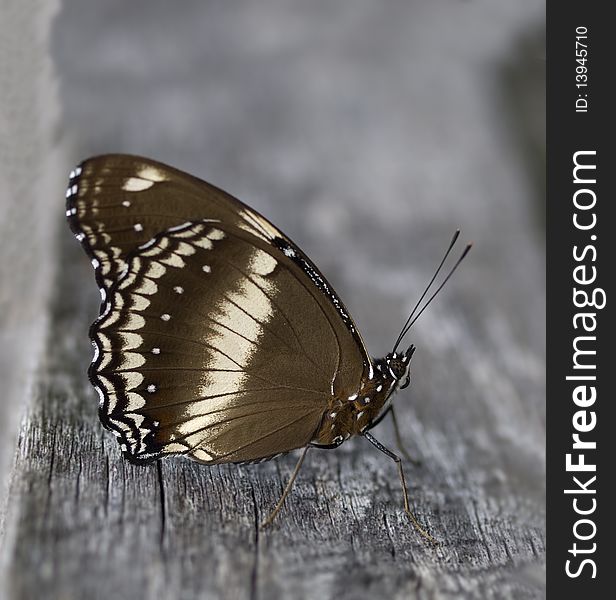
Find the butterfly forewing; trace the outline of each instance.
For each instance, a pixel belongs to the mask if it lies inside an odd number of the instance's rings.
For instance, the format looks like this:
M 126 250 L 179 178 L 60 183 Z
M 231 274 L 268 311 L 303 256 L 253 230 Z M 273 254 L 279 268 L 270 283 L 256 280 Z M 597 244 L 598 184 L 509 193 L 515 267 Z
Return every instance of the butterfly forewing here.
M 216 219 L 244 228 L 259 237 L 270 239 L 282 234 L 257 213 L 227 193 L 186 173 L 149 159 L 136 156 L 113 154 L 87 159 L 71 173 L 67 195 L 67 216 L 73 231 L 92 260 L 99 286 L 106 292 L 124 268 L 127 255 L 157 234 L 171 227 L 180 225 L 188 221 L 206 218 Z

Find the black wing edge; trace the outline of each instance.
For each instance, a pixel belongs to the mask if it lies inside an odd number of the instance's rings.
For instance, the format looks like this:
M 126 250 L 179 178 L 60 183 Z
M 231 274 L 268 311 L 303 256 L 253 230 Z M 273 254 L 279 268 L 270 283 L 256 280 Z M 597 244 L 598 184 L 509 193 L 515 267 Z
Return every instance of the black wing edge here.
M 74 236 L 81 245 L 89 258 L 94 269 L 96 282 L 100 290 L 106 290 L 105 282 L 101 270 L 100 261 L 96 256 L 87 236 L 83 230 L 79 222 L 77 202 L 80 178 L 84 170 L 87 163 L 98 157 L 93 157 L 93 159 L 87 159 L 81 162 L 70 172 L 69 177 L 68 186 L 66 192 L 66 215 L 69 226 Z M 102 297 L 100 311 L 102 312 L 106 301 Z
M 163 452 L 161 446 L 148 437 L 153 438 L 153 422 L 147 423 L 149 418 L 145 417 L 144 424 L 151 432 L 141 441 L 149 451 L 140 456 L 129 451 L 130 445 L 126 432 L 121 430 L 111 422 L 112 418 L 125 424 L 130 430 L 132 435 L 139 439 L 140 435 L 139 429 L 134 421 L 122 417 L 121 413 L 109 414 L 109 397 L 97 377 L 96 372 L 102 356 L 94 338 L 96 325 L 104 315 L 107 307 L 111 308 L 110 301 L 117 281 L 110 287 L 108 295 L 105 291 L 106 287 L 99 260 L 96 256 L 86 234 L 79 223 L 77 202 L 80 178 L 88 162 L 101 157 L 95 157 L 82 161 L 70 171 L 66 196 L 66 215 L 69 226 L 73 234 L 82 247 L 89 258 L 94 269 L 96 282 L 101 292 L 101 302 L 99 310 L 99 315 L 89 328 L 89 336 L 93 347 L 98 354 L 88 368 L 88 378 L 100 396 L 99 411 L 99 417 L 104 427 L 114 433 L 120 444 L 123 456 L 134 464 L 145 464 L 150 463 L 160 458 Z
M 113 309 L 116 290 L 130 271 L 134 258 L 146 247 L 154 245 L 163 238 L 168 236 L 171 231 L 180 232 L 193 227 L 201 221 L 190 221 L 178 226 L 172 227 L 158 233 L 149 241 L 133 250 L 127 255 L 125 260 L 127 268 L 110 287 L 106 300 L 101 304 L 101 312 L 95 321 L 90 326 L 88 335 L 94 349 L 95 355 L 88 369 L 88 378 L 100 397 L 99 408 L 99 418 L 104 427 L 109 430 L 117 437 L 124 457 L 134 464 L 142 465 L 150 463 L 164 457 L 185 455 L 190 451 L 182 452 L 164 452 L 164 444 L 154 441 L 155 421 L 149 417 L 140 413 L 144 420 L 140 427 L 121 410 L 115 411 L 110 411 L 110 397 L 98 377 L 98 371 L 103 355 L 99 346 L 97 334 L 99 322 L 107 316 Z M 144 451 L 135 453 L 131 451 L 132 443 L 130 437 L 144 447 Z M 112 421 L 119 421 L 129 429 L 130 434 L 115 425 Z M 142 437 L 140 429 L 147 429 L 149 433 Z M 125 406 L 127 399 L 119 396 Z

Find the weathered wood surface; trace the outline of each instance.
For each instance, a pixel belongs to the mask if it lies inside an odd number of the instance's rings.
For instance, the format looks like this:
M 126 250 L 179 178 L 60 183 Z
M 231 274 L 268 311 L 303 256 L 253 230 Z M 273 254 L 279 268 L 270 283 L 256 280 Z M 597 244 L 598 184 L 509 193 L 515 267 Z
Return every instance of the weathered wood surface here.
M 424 542 L 404 516 L 395 465 L 362 439 L 350 441 L 336 451 L 311 450 L 291 496 L 274 527 L 263 531 L 256 526 L 276 502 L 296 460 L 293 455 L 258 466 L 203 467 L 177 458 L 141 468 L 122 461 L 116 442 L 97 422 L 97 398 L 84 375 L 91 355 L 86 329 L 96 314 L 98 295 L 87 260 L 65 227 L 51 258 L 59 268 L 48 315 L 51 324 L 33 398 L 19 427 L 2 542 L 2 560 L 7 597 L 18 598 L 540 598 L 544 596 L 545 463 L 543 243 L 536 205 L 542 194 L 526 161 L 543 133 L 521 108 L 540 111 L 542 55 L 530 42 L 541 33 L 541 4 L 529 1 L 516 4 L 397 2 L 388 7 L 366 2 L 181 3 L 181 9 L 162 2 L 67 2 L 54 30 L 54 56 L 60 79 L 66 130 L 75 146 L 74 158 L 103 151 L 133 151 L 169 162 L 219 184 L 259 209 L 299 243 L 330 279 L 351 311 L 375 356 L 386 352 L 457 225 L 477 244 L 454 281 L 414 328 L 412 340 L 417 346 L 411 387 L 396 398 L 400 423 L 410 450 L 423 464 L 406 467 L 415 514 L 442 543 L 437 549 Z M 378 438 L 394 447 L 388 421 L 374 430 Z M 58 220 L 63 210 L 63 189 L 49 191 L 57 197 Z
M 60 0 L 36 0 L 28 6 L 13 1 L 0 3 L 0 380 L 2 392 L 0 399 L 0 530 L 2 529 L 6 476 L 12 458 L 21 408 L 31 394 L 33 378 L 43 347 L 48 320 L 48 305 L 55 262 L 46 259 L 60 221 L 56 218 L 58 206 L 49 200 L 41 202 L 51 188 L 62 185 L 65 178 L 59 173 L 67 159 L 61 160 L 61 150 L 53 142 L 58 124 L 58 98 L 53 94 L 52 61 L 48 52 L 50 30 L 40 24 L 50 22 Z M 39 102 L 39 91 L 49 90 L 44 103 Z M 28 252 L 22 252 L 22 242 L 28 241 Z M 23 45 L 24 38 L 30 40 L 30 44 Z

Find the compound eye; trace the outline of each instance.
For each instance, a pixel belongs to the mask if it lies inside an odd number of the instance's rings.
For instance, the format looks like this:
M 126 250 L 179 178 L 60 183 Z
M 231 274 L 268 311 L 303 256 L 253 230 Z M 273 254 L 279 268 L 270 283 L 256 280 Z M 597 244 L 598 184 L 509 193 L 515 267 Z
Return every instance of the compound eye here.
M 410 382 L 410 375 L 407 375 L 407 376 L 404 382 L 400 387 L 399 389 L 404 389 L 409 386 Z

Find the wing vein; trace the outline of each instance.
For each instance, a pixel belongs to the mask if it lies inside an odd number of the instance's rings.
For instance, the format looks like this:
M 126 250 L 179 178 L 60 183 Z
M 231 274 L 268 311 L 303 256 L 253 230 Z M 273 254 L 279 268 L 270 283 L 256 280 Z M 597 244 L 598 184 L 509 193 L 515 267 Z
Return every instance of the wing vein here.
M 251 276 L 236 265 L 229 261 L 224 261 L 229 265 L 234 268 L 245 277 L 266 296 L 279 312 L 288 324 L 303 354 L 315 368 L 323 374 L 326 374 L 322 368 L 314 362 L 304 347 L 298 334 L 293 325 L 279 305 L 274 297 L 269 295 Z
M 295 424 L 305 419 L 306 415 L 305 414 L 282 426 L 277 428 L 262 436 L 248 443 L 241 446 L 235 448 L 231 451 L 219 456 L 219 458 L 224 458 L 241 450 L 243 450 L 267 438 L 272 436 L 285 429 L 291 427 Z M 191 450 L 195 448 L 193 447 Z
M 148 412 L 160 409 L 183 405 L 206 400 L 229 396 L 238 396 L 242 395 L 282 389 L 289 389 L 295 391 L 300 391 L 312 393 L 321 396 L 326 397 L 329 395 L 314 389 L 299 388 L 292 386 L 275 386 L 268 388 L 254 388 L 212 395 L 206 395 L 170 403 L 149 407 Z M 256 401 L 243 403 L 242 406 L 248 406 L 254 404 L 262 404 L 271 401 L 262 399 Z M 229 406 L 225 408 L 220 410 L 228 410 Z

